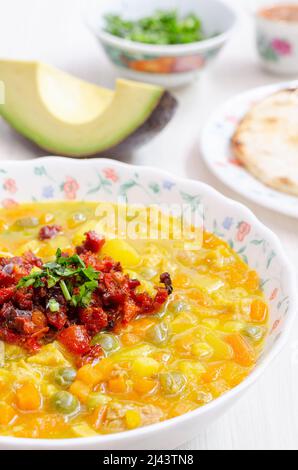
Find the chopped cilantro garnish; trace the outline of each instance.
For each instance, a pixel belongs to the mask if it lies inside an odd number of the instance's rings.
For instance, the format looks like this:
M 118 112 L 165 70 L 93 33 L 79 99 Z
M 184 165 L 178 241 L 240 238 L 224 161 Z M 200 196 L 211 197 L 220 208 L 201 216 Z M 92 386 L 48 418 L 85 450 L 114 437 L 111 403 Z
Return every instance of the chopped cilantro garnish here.
M 113 35 L 133 41 L 143 43 L 159 45 L 184 44 L 202 41 L 205 37 L 200 19 L 195 13 L 190 13 L 184 17 L 180 17 L 176 10 L 161 11 L 157 10 L 153 15 L 133 21 L 125 20 L 121 16 L 113 14 L 109 14 L 105 16 L 106 25 L 105 28 L 107 32 Z
M 67 302 L 74 306 L 80 306 L 85 307 L 89 305 L 92 297 L 92 293 L 98 286 L 99 271 L 97 271 L 91 266 L 86 267 L 85 263 L 78 254 L 71 256 L 62 256 L 62 252 L 59 248 L 56 253 L 56 259 L 43 265 L 41 269 L 37 271 L 32 271 L 29 275 L 21 278 L 17 286 L 18 288 L 27 287 L 39 288 L 45 286 L 50 289 L 58 284 L 64 297 Z M 52 312 L 59 311 L 59 303 L 54 299 L 49 299 L 48 307 Z
M 72 297 L 70 293 L 64 280 L 60 280 L 59 284 L 61 289 L 64 296 L 67 301 L 70 301 Z
M 60 308 L 60 306 L 58 302 L 53 298 L 51 298 L 48 303 L 47 308 L 49 308 L 49 310 L 53 313 L 58 312 Z

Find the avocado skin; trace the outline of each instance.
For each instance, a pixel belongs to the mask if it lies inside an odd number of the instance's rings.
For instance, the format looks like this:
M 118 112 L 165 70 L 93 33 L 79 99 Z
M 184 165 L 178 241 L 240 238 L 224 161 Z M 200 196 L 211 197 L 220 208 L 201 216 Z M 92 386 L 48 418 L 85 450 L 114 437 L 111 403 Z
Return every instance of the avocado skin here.
M 130 152 L 149 141 L 167 125 L 176 111 L 177 100 L 164 88 L 122 79 L 118 79 L 114 90 L 109 90 L 84 81 L 44 63 L 0 59 L 0 79 L 7 82 L 7 102 L 0 106 L 0 116 L 18 132 L 39 147 L 48 153 L 78 158 L 115 155 Z M 88 113 L 89 107 L 91 112 L 89 128 Z M 73 122 L 70 113 L 75 113 Z
M 145 144 L 151 140 L 160 132 L 165 128 L 175 114 L 178 106 L 178 101 L 170 92 L 165 91 L 161 96 L 155 108 L 148 118 L 131 134 L 123 140 L 114 146 L 102 151 L 82 156 L 74 155 L 70 153 L 59 152 L 59 155 L 71 158 L 77 158 L 81 159 L 101 157 L 115 157 L 130 154 L 131 152 Z M 52 149 L 39 145 L 31 140 L 32 144 L 57 156 L 57 153 Z
M 114 146 L 102 151 L 78 157 L 77 155 L 66 154 L 62 152 L 60 155 L 67 157 L 84 159 L 88 158 L 107 157 L 115 157 L 129 154 L 134 150 L 145 144 L 154 138 L 157 134 L 163 130 L 173 117 L 178 107 L 178 101 L 170 92 L 165 91 L 161 96 L 159 101 L 150 116 L 146 119 L 144 123 L 138 127 L 135 131 L 123 140 Z M 57 154 L 51 149 L 46 149 L 54 154 Z
M 125 139 L 123 141 L 107 150 L 95 155 L 89 155 L 89 157 L 104 156 L 110 157 L 111 156 L 119 156 L 131 153 L 134 150 L 145 144 L 151 140 L 166 127 L 176 112 L 178 105 L 177 99 L 169 92 L 165 91 L 161 97 L 157 105 L 154 110 L 144 123 Z

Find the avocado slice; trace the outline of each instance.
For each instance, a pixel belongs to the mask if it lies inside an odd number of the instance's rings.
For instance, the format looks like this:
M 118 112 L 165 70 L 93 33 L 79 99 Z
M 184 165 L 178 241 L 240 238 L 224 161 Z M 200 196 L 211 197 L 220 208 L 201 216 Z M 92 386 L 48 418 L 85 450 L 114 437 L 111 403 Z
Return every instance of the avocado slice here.
M 146 142 L 165 127 L 174 114 L 177 104 L 175 98 L 161 87 L 121 79 L 117 80 L 115 92 L 81 80 L 43 63 L 0 60 L 0 81 L 4 82 L 5 100 L 4 104 L 0 104 L 0 115 L 19 132 L 42 148 L 52 153 L 76 157 L 82 157 L 102 154 L 107 155 L 129 151 Z

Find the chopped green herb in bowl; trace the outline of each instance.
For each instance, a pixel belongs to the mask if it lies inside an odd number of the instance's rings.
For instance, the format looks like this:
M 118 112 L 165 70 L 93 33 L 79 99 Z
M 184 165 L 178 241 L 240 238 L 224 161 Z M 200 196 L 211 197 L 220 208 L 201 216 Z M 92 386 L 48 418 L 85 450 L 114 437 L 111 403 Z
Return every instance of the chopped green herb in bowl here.
M 170 0 L 156 0 L 149 2 L 138 0 L 111 0 L 104 2 L 94 1 L 94 6 L 86 9 L 86 18 L 88 26 L 103 48 L 105 53 L 120 74 L 125 78 L 155 84 L 168 89 L 186 85 L 199 76 L 202 70 L 206 69 L 218 55 L 230 37 L 237 18 L 233 8 L 229 6 L 222 0 Z
M 118 37 L 141 43 L 159 45 L 167 45 L 188 44 L 204 40 L 206 38 L 203 32 L 201 20 L 196 14 L 190 13 L 182 18 L 176 10 L 164 11 L 158 9 L 152 16 L 144 17 L 135 21 L 122 19 L 120 15 L 109 14 L 105 16 L 105 28 L 106 32 Z

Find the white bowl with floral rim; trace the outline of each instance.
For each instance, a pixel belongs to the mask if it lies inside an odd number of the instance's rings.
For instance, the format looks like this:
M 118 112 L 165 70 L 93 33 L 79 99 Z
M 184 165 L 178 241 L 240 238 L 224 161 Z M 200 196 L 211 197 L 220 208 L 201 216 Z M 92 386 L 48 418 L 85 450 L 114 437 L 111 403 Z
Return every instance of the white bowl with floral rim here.
M 184 85 L 194 80 L 217 56 L 230 37 L 237 20 L 237 14 L 234 8 L 222 0 L 165 0 L 152 0 L 146 2 L 138 0 L 92 0 L 84 4 L 84 17 L 89 28 L 103 48 L 107 56 L 117 69 L 120 74 L 128 78 L 161 85 L 167 88 Z M 157 10 L 174 10 L 183 16 L 193 12 L 201 19 L 203 29 L 206 35 L 206 39 L 194 43 L 171 45 L 158 45 L 135 42 L 115 36 L 105 31 L 105 15 L 110 14 L 120 15 L 124 19 L 137 19 L 151 15 Z
M 270 332 L 267 338 L 265 348 L 254 370 L 242 383 L 219 398 L 196 410 L 176 418 L 135 430 L 109 435 L 72 439 L 31 439 L 7 437 L 0 437 L 0 449 L 96 449 L 101 450 L 124 449 L 172 449 L 193 437 L 229 408 L 252 385 L 268 366 L 286 343 L 295 316 L 297 303 L 294 271 L 288 261 L 278 238 L 267 228 L 244 206 L 225 197 L 209 186 L 200 182 L 177 178 L 160 170 L 148 167 L 133 166 L 106 159 L 75 160 L 58 157 L 47 157 L 38 159 L 25 161 L 1 161 L 0 166 L 0 202 L 5 208 L 22 202 L 58 200 L 111 201 L 125 200 L 129 203 L 157 204 L 161 203 L 190 204 L 194 209 L 200 204 L 204 206 L 205 228 L 227 241 L 252 268 L 257 270 L 262 280 L 262 287 L 270 305 Z

